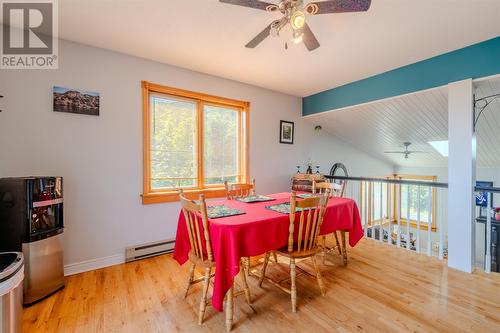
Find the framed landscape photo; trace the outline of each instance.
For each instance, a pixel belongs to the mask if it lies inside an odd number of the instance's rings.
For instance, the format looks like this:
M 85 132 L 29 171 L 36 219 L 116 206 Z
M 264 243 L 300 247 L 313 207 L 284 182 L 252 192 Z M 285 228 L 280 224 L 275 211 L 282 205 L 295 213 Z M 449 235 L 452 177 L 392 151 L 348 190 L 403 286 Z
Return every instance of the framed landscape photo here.
M 280 143 L 289 144 L 293 144 L 294 140 L 294 123 L 292 122 L 281 120 L 280 123 Z
M 98 92 L 90 92 L 77 89 L 73 89 L 54 86 L 53 89 L 53 110 L 56 112 L 64 112 L 80 114 L 99 116 L 100 102 L 100 96 Z

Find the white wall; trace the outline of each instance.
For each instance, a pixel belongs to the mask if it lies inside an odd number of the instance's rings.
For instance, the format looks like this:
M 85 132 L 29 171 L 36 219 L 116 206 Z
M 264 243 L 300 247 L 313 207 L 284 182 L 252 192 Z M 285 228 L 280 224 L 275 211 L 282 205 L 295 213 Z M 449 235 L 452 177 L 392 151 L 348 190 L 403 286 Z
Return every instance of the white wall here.
M 393 165 L 389 163 L 376 158 L 364 152 L 358 150 L 348 143 L 323 130 L 309 132 L 312 145 L 306 156 L 307 160 L 311 162 L 315 171 L 315 165 L 319 165 L 322 173 L 328 174 L 332 165 L 337 162 L 342 162 L 346 167 L 350 176 L 362 176 L 369 177 L 384 176 L 393 173 L 394 169 Z M 307 119 L 308 126 L 313 130 L 315 126 L 315 123 Z
M 327 135 L 320 138 L 314 137 L 313 126 L 301 119 L 301 99 L 248 85 L 109 51 L 60 41 L 60 70 L 0 70 L 0 93 L 6 97 L 1 101 L 0 126 L 0 177 L 35 175 L 59 175 L 64 177 L 65 216 L 64 261 L 71 272 L 123 261 L 124 247 L 174 237 L 179 209 L 178 203 L 142 205 L 140 195 L 142 191 L 142 154 L 141 79 L 161 84 L 250 102 L 250 172 L 257 180 L 259 191 L 265 193 L 289 190 L 290 175 L 296 171 L 296 165 L 304 165 L 309 157 L 309 147 L 315 147 L 314 155 L 321 156 L 322 170 L 328 171 L 333 161 L 347 161 L 360 175 L 364 165 L 371 170 L 370 163 L 383 167 L 373 159 L 363 163 L 365 155 Z M 101 109 L 99 117 L 52 112 L 52 89 L 53 85 L 101 92 Z M 288 145 L 278 143 L 279 120 L 295 121 L 295 145 Z M 322 145 L 314 145 L 319 138 Z M 321 149 L 328 150 L 323 156 Z

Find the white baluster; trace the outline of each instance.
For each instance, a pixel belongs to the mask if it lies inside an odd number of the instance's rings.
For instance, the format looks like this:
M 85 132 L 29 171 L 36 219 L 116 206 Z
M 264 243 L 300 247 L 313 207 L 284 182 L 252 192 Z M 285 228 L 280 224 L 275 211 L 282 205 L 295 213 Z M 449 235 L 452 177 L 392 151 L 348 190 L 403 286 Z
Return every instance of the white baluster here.
M 439 215 L 437 221 L 436 227 L 438 228 L 439 236 L 439 248 L 438 257 L 441 261 L 444 257 L 444 229 L 443 231 L 444 225 L 444 213 L 443 215 L 445 205 L 443 201 L 442 189 L 438 188 L 437 191 L 438 196 L 437 200 L 436 209 L 439 209 Z
M 380 192 L 379 196 L 380 206 L 380 210 L 379 229 L 379 241 L 383 242 L 383 184 L 384 183 L 380 182 Z
M 362 182 L 360 182 L 359 185 L 358 202 L 358 206 L 360 213 L 361 222 L 363 227 L 364 227 L 364 221 L 363 210 L 364 212 L 363 203 L 363 197 L 362 186 Z
M 427 246 L 427 255 L 430 256 L 432 255 L 432 242 L 431 238 L 432 236 L 431 232 L 432 226 L 432 218 L 433 214 L 432 213 L 433 209 L 432 200 L 433 188 L 429 186 L 428 191 L 429 189 L 428 202 L 428 220 L 427 239 L 428 237 Z
M 364 228 L 364 236 L 367 237 L 368 222 L 369 218 L 368 213 L 369 212 L 368 205 L 368 184 L 365 180 L 364 185 L 364 223 L 365 221 Z
M 398 197 L 398 212 L 397 221 L 398 225 L 397 230 L 397 247 L 400 248 L 401 242 L 400 243 L 401 231 L 401 208 L 402 204 L 401 199 L 401 184 L 399 184 L 397 185 Z
M 375 183 L 373 182 L 372 181 L 370 185 L 371 193 L 371 204 L 372 208 L 371 217 L 372 218 L 371 221 L 372 239 L 375 239 L 375 213 L 374 194 Z
M 416 249 L 417 253 L 420 253 L 420 239 L 421 227 L 420 218 L 421 220 L 420 212 L 421 206 L 420 202 L 421 196 L 421 188 L 419 184 L 417 187 L 417 226 Z
M 487 213 L 486 230 L 486 244 L 485 265 L 485 269 L 486 273 L 491 273 L 491 224 L 492 202 L 492 193 L 489 192 L 487 195 L 487 210 L 486 215 Z
M 388 236 L 387 243 L 392 246 L 391 227 L 392 220 L 391 213 L 392 209 L 391 200 L 391 183 L 390 185 L 388 182 L 386 192 L 387 190 L 387 216 L 388 228 L 387 233 L 388 231 Z
M 407 229 L 407 237 L 406 248 L 408 249 L 412 248 L 410 246 L 411 241 L 410 236 L 410 184 L 408 184 L 407 187 Z

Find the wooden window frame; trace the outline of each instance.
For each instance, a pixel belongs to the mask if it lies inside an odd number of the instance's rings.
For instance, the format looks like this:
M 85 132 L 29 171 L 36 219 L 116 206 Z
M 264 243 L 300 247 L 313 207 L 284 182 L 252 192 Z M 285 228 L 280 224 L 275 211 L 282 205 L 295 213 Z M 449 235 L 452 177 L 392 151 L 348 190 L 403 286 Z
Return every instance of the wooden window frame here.
M 388 206 L 391 205 L 391 215 L 389 218 L 393 226 L 398 224 L 397 214 L 398 204 L 398 198 L 396 190 L 398 185 L 394 184 L 387 184 L 390 192 L 390 202 L 386 199 L 386 212 L 388 212 Z M 437 176 L 416 175 L 402 174 L 393 174 L 383 178 L 388 179 L 413 180 L 430 181 L 437 181 Z M 432 187 L 432 200 L 431 231 L 437 231 L 437 218 L 436 214 L 437 202 L 437 189 Z M 372 219 L 372 203 L 371 198 L 373 187 L 371 183 L 367 187 L 368 193 L 368 225 L 371 226 L 380 224 L 380 219 Z M 420 221 L 420 229 L 426 231 L 428 228 L 428 222 Z M 410 219 L 409 222 L 411 228 L 418 228 L 418 221 Z M 400 217 L 400 226 L 406 226 L 408 222 L 407 218 Z M 388 216 L 384 216 L 382 225 L 386 225 L 388 220 Z M 399 186 L 399 191 L 401 191 L 401 186 Z
M 238 155 L 240 169 L 238 177 L 240 183 L 249 183 L 249 102 L 237 100 L 205 94 L 161 85 L 144 81 L 140 85 L 142 85 L 143 147 L 143 183 L 142 204 L 148 204 L 179 201 L 178 188 L 174 189 L 162 190 L 152 189 L 151 184 L 151 155 L 150 150 L 151 144 L 150 111 L 150 94 L 162 94 L 171 96 L 175 98 L 184 99 L 197 103 L 196 128 L 196 133 L 197 181 L 197 186 L 183 189 L 187 197 L 191 199 L 198 199 L 199 195 L 203 194 L 208 198 L 217 198 L 225 196 L 225 189 L 223 184 L 218 185 L 204 185 L 204 152 L 203 109 L 205 105 L 217 106 L 234 109 L 239 111 L 239 120 Z

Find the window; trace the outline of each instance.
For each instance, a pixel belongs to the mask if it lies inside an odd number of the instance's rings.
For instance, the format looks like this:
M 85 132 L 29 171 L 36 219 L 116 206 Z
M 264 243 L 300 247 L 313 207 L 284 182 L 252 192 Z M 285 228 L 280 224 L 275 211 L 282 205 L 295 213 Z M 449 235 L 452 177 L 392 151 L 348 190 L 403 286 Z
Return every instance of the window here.
M 389 184 L 371 183 L 366 186 L 368 202 L 368 221 L 369 225 L 382 223 L 386 225 L 390 219 L 391 224 L 397 224 L 399 202 L 397 190 L 401 192 L 401 215 L 400 220 L 402 225 L 406 225 L 409 221 L 411 227 L 416 228 L 418 223 L 418 208 L 420 208 L 420 224 L 422 230 L 427 230 L 430 221 L 433 232 L 436 230 L 436 189 L 425 186 L 420 186 L 420 198 L 417 185 L 401 185 Z M 436 181 L 438 177 L 432 176 L 402 175 L 395 174 L 384 178 L 389 179 L 416 180 L 423 181 Z M 361 188 L 365 192 L 365 185 Z M 388 215 L 390 206 L 390 218 Z
M 401 221 L 403 221 L 405 225 L 409 220 L 411 227 L 416 227 L 418 218 L 418 208 L 420 208 L 420 220 L 422 229 L 426 230 L 430 221 L 433 232 L 436 230 L 436 188 L 431 188 L 427 186 L 420 186 L 420 197 L 419 194 L 418 186 L 410 185 L 403 185 L 398 188 L 401 192 Z M 400 175 L 396 174 L 389 178 L 407 180 L 432 181 L 436 181 L 438 177 L 434 176 Z M 398 203 L 397 196 L 395 196 L 393 202 L 393 207 L 397 208 Z M 393 214 L 392 219 L 397 222 L 397 211 L 394 210 L 395 214 Z M 393 184 L 393 190 L 395 194 L 397 187 Z
M 415 186 L 401 186 L 401 217 L 406 220 L 417 221 L 418 217 L 418 209 L 419 205 L 418 200 L 418 188 Z M 426 187 L 421 187 L 420 192 L 420 221 L 429 222 L 429 213 L 431 210 L 433 206 L 429 207 L 429 195 L 432 195 L 430 188 Z
M 248 102 L 239 101 L 192 92 L 143 82 L 143 166 L 144 170 L 143 189 L 143 204 L 178 200 L 177 190 L 182 188 L 188 196 L 195 198 L 202 193 L 209 197 L 219 197 L 224 195 L 224 181 L 235 183 L 248 182 Z

